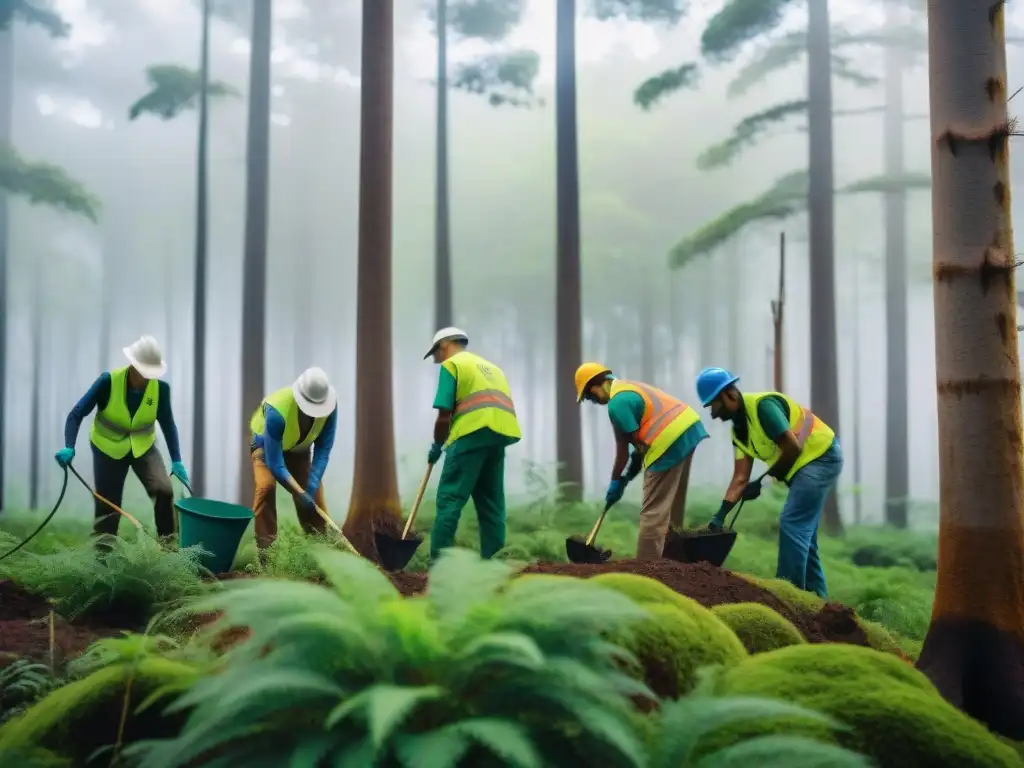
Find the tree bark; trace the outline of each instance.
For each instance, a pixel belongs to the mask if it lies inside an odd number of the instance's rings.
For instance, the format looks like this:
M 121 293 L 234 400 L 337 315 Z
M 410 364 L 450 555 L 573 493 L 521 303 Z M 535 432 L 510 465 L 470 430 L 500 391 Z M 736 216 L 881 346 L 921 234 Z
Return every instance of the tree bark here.
M 435 207 L 435 328 L 439 329 L 453 325 L 452 273 L 451 260 L 449 196 L 447 51 L 447 0 L 437 0 L 437 61 Z
M 32 289 L 31 320 L 32 372 L 32 385 L 30 411 L 30 434 L 29 509 L 34 510 L 38 509 L 40 486 L 40 436 L 42 431 L 41 414 L 42 379 L 43 311 L 43 281 L 42 266 L 38 257 L 34 255 L 31 267 Z
M 580 414 L 572 382 L 575 371 L 581 360 L 581 294 L 579 186 L 575 53 L 576 0 L 557 0 L 556 23 L 556 127 L 557 207 L 557 266 L 556 275 L 557 305 L 555 367 L 556 455 L 558 463 L 558 481 L 564 501 L 580 501 L 583 485 L 583 469 Z
M 197 142 L 196 169 L 197 176 L 193 326 L 192 473 L 190 479 L 193 493 L 201 496 L 205 490 L 205 420 L 206 319 L 208 175 L 208 88 L 210 76 L 209 49 L 211 0 L 203 0 L 202 19 L 198 137 Z M 254 0 L 254 36 L 250 58 L 250 78 L 255 74 L 256 20 L 262 10 L 260 0 Z M 241 503 L 248 503 L 252 498 L 252 484 L 243 462 L 242 477 Z M 254 92 L 250 97 L 249 155 L 251 163 L 253 135 L 252 119 L 253 101 L 259 97 Z M 246 260 L 249 256 L 250 222 L 246 222 Z M 246 337 L 244 307 L 243 310 L 243 358 L 245 354 Z M 243 383 L 245 379 L 246 363 L 243 359 Z M 254 193 L 250 182 L 249 195 Z M 242 270 L 248 276 L 248 266 Z M 256 82 L 251 81 L 250 91 Z M 269 16 L 269 0 L 266 12 Z M 263 335 L 260 330 L 260 344 Z
M 1016 323 L 1014 261 L 1010 207 L 1004 5 L 981 0 L 928 0 L 934 295 L 939 440 L 940 510 L 937 584 L 932 619 L 918 664 L 945 698 L 1001 735 L 1016 740 L 1024 739 L 1024 490 L 1022 486 L 1022 425 Z
M 835 296 L 833 158 L 830 24 L 827 1 L 808 3 L 808 86 L 809 182 L 810 308 L 811 328 L 810 353 L 811 375 L 811 409 L 839 435 L 839 400 Z M 827 533 L 838 534 L 842 532 L 837 496 L 834 492 L 829 495 L 823 511 L 822 526 Z
M 886 279 L 886 403 L 885 522 L 899 528 L 908 527 L 909 484 L 907 334 L 907 234 L 906 195 L 905 189 L 889 189 L 884 196 Z M 898 45 L 887 45 L 884 52 L 886 97 L 884 119 L 884 173 L 889 178 L 898 178 L 904 172 L 904 105 L 903 88 L 904 54 Z M 893 0 L 886 3 L 888 27 L 896 29 L 900 21 Z
M 393 418 L 392 325 L 392 189 L 394 25 L 393 0 L 363 0 L 359 238 L 357 292 L 355 434 L 355 461 L 352 494 L 343 532 L 364 556 L 377 560 L 374 530 L 401 533 L 401 505 L 398 489 Z
M 247 140 L 247 173 L 243 276 L 241 362 L 242 443 L 243 449 L 240 476 L 240 504 L 251 504 L 254 497 L 254 477 L 248 464 L 249 420 L 264 396 L 267 238 L 270 138 L 272 22 L 272 0 L 253 0 L 252 36 L 250 62 Z M 197 388 L 194 399 L 197 415 L 203 399 L 203 392 Z
M 8 196 L 0 189 L 0 513 L 4 508 L 4 476 L 6 441 L 5 411 L 7 371 L 7 331 L 9 307 L 8 295 L 9 223 Z M 7 29 L 0 29 L 0 146 L 12 144 L 13 84 L 13 35 L 9 24 Z

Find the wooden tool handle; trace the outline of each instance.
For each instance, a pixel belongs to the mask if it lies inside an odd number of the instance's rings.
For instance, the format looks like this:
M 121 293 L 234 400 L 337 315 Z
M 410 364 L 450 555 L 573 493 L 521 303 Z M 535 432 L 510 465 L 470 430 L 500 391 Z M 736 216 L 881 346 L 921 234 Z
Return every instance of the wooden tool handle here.
M 325 511 L 318 506 L 314 499 L 313 506 L 317 514 L 324 520 L 325 524 L 335 532 L 344 546 L 351 552 L 356 555 L 361 557 L 361 555 L 344 534 L 341 529 Z M 304 489 L 300 488 L 293 478 L 291 478 L 290 490 L 297 496 L 301 496 L 305 493 Z
M 590 532 L 585 542 L 587 546 L 592 546 L 595 539 L 602 525 L 610 506 L 611 505 L 606 505 L 591 531 Z
M 75 476 L 90 493 L 96 499 L 127 519 L 134 525 L 137 530 L 143 530 L 143 526 L 136 518 L 96 492 L 86 480 L 69 463 L 68 467 Z
M 428 463 L 426 471 L 420 485 L 414 502 L 402 533 L 402 540 L 405 540 L 409 532 L 412 528 L 413 524 L 427 487 L 432 471 L 434 464 Z

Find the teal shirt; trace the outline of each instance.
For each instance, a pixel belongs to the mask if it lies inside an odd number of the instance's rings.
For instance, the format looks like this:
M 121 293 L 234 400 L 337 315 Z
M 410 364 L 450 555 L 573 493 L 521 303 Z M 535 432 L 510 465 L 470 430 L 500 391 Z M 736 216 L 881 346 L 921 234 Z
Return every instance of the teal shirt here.
M 477 430 L 456 440 L 445 449 L 447 458 L 451 458 L 460 453 L 483 448 L 506 447 L 516 443 L 519 439 L 501 435 L 487 428 Z M 456 378 L 444 366 L 440 366 L 439 378 L 434 400 L 433 407 L 438 410 L 454 411 L 456 399 Z
M 624 434 L 630 434 L 639 429 L 644 409 L 644 402 L 641 396 L 635 392 L 620 392 L 609 400 L 608 411 L 612 426 Z M 690 427 L 649 467 L 647 471 L 658 472 L 667 471 L 687 458 L 695 449 L 700 442 L 709 436 L 702 422 L 698 421 Z
M 785 400 L 775 395 L 762 398 L 758 403 L 757 410 L 757 419 L 768 438 L 774 442 L 790 428 L 790 420 L 789 407 Z M 731 418 L 735 432 L 737 424 L 742 424 L 741 430 L 742 434 L 736 434 L 740 438 L 746 438 L 746 411 L 741 408 Z M 736 448 L 736 458 L 743 458 L 746 454 Z

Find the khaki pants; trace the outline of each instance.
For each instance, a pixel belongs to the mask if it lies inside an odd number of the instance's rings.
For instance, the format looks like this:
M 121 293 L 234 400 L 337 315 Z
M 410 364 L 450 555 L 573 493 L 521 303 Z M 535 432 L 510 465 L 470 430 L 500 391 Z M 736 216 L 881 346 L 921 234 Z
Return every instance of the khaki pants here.
M 660 472 L 645 471 L 644 475 L 643 494 L 639 523 L 639 531 L 637 549 L 637 558 L 641 560 L 656 560 L 662 558 L 665 541 L 670 524 L 674 527 L 681 528 L 683 523 L 686 495 L 693 454 L 691 453 L 686 459 L 668 470 Z
M 276 480 L 265 463 L 263 449 L 258 449 L 252 452 L 252 458 L 255 483 L 255 495 L 253 507 L 255 518 L 254 526 L 258 549 L 263 550 L 270 546 L 276 538 L 277 533 Z M 305 488 L 310 468 L 311 452 L 301 453 L 284 453 L 284 461 L 286 467 L 300 487 Z M 315 510 L 301 508 L 296 499 L 296 512 L 300 525 L 305 533 L 325 533 L 325 524 Z M 326 512 L 323 481 L 321 482 L 314 498 L 317 505 Z

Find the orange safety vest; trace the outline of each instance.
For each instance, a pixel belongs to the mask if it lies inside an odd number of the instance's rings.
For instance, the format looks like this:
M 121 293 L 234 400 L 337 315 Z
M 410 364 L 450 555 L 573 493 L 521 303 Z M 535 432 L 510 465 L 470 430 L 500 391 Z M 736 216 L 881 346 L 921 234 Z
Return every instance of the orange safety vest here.
M 636 435 L 637 439 L 647 447 L 644 457 L 644 468 L 650 466 L 691 426 L 700 421 L 700 416 L 696 411 L 685 403 L 652 386 L 633 381 L 614 379 L 611 383 L 610 397 L 623 392 L 634 392 L 643 399 L 644 409 Z

